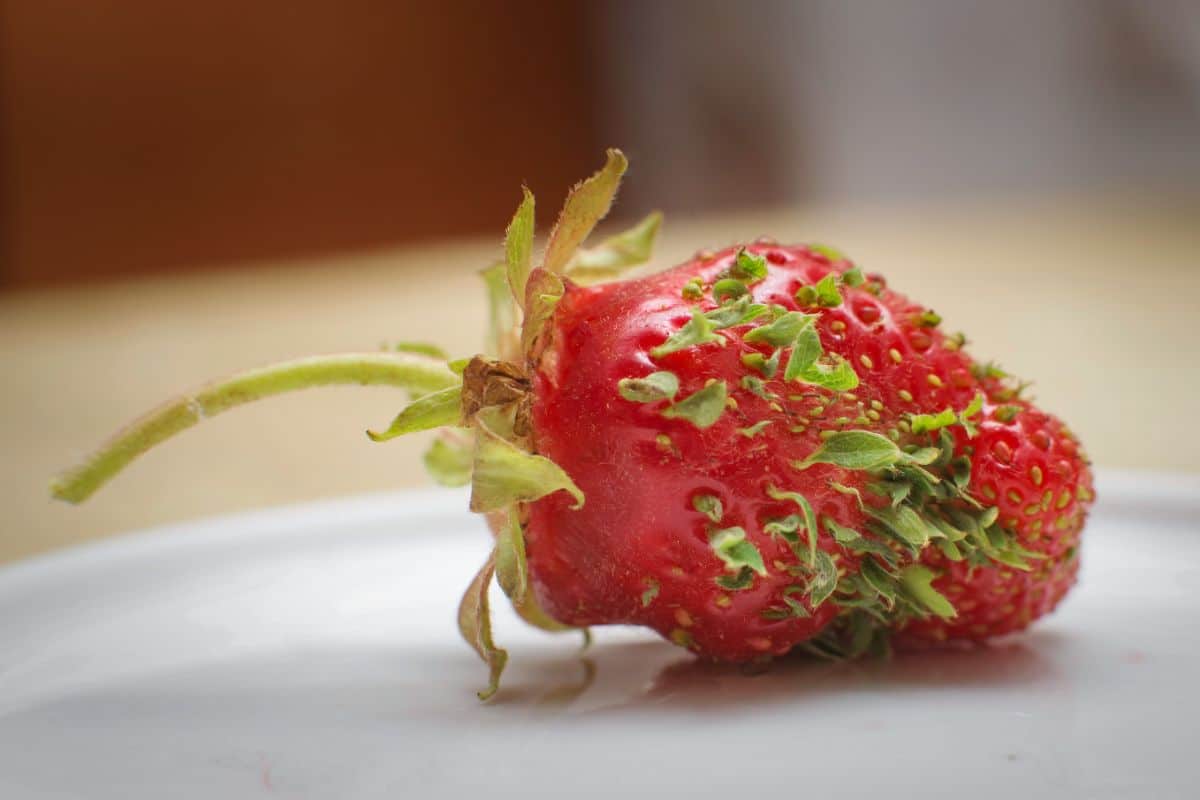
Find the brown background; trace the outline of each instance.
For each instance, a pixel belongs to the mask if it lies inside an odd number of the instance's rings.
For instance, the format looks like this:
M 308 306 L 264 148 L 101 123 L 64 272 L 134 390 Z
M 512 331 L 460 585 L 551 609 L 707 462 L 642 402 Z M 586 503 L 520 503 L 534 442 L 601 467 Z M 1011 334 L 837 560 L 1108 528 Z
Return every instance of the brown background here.
M 525 180 L 542 189 L 544 209 L 556 208 L 566 186 L 595 167 L 602 150 L 596 140 L 587 11 L 582 4 L 550 2 L 438 3 L 379 0 L 267 3 L 220 0 L 192 3 L 151 0 L 8 0 L 0 10 L 0 286 L 58 282 L 245 259 L 330 251 L 501 229 Z

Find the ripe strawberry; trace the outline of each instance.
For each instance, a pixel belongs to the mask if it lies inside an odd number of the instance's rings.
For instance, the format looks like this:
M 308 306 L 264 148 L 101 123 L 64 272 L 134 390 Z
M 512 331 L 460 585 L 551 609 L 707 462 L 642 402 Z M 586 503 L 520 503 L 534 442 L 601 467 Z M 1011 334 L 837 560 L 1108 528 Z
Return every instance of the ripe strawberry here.
M 333 382 L 376 382 L 404 386 L 418 396 L 376 441 L 421 429 L 445 428 L 425 461 L 442 483 L 472 484 L 471 510 L 487 514 L 496 548 L 469 588 L 459 612 L 460 630 L 491 668 L 490 696 L 507 659 L 491 638 L 487 589 L 494 575 L 522 618 L 550 631 L 613 623 L 643 624 L 702 656 L 731 661 L 761 660 L 799 646 L 824 655 L 854 655 L 881 646 L 887 628 L 901 628 L 909 638 L 977 637 L 1007 631 L 1052 608 L 1074 577 L 1073 547 L 1090 497 L 1090 476 L 1060 426 L 1009 391 L 993 371 L 982 370 L 937 326 L 938 318 L 827 248 L 756 243 L 701 255 L 666 272 L 626 281 L 602 282 L 646 259 L 660 220 L 653 214 L 632 230 L 586 250 L 579 247 L 610 204 L 626 161 L 612 150 L 605 168 L 572 190 L 538 267 L 532 268 L 533 198 L 528 191 L 507 232 L 504 262 L 484 272 L 493 308 L 489 355 L 447 363 L 429 355 L 373 354 L 306 360 L 250 372 L 168 405 L 127 430 L 54 487 L 62 499 L 81 500 L 137 454 L 207 414 L 274 392 Z

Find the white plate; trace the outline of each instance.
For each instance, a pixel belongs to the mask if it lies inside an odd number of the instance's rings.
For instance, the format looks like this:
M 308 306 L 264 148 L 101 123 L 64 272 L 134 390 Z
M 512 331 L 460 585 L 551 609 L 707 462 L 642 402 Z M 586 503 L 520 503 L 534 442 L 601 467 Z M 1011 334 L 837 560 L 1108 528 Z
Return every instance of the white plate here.
M 503 690 L 492 705 L 475 701 L 485 668 L 457 637 L 453 619 L 458 595 L 486 554 L 487 536 L 459 493 L 400 493 L 253 513 L 174 527 L 20 564 L 0 572 L 0 798 L 364 798 L 459 797 L 483 788 L 489 798 L 663 796 L 731 798 L 740 795 L 957 798 L 1195 798 L 1194 761 L 1200 711 L 1195 678 L 1200 659 L 1200 480 L 1107 475 L 1099 482 L 1100 500 L 1086 537 L 1084 579 L 1059 613 L 1023 636 L 987 649 L 897 657 L 892 662 L 843 665 L 790 661 L 756 678 L 704 665 L 642 631 L 603 628 L 584 662 L 574 639 L 524 630 L 499 601 L 498 637 L 512 655 Z

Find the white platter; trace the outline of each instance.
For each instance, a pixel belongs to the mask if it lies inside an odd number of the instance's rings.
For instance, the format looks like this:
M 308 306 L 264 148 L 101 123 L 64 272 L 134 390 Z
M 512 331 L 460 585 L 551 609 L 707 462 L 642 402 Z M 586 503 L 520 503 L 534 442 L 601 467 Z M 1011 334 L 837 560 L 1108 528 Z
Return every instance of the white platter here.
M 1190 798 L 1200 796 L 1194 761 L 1200 727 L 1200 479 L 1106 473 L 1098 481 L 1100 500 L 1085 538 L 1083 581 L 1059 612 L 1022 636 L 985 649 L 900 656 L 889 662 L 834 666 L 792 659 L 759 677 L 707 666 L 642 631 L 603 628 L 583 661 L 576 640 L 527 630 L 497 601 L 497 639 L 512 655 L 501 694 L 489 705 L 474 699 L 486 670 L 457 636 L 453 615 L 460 593 L 486 554 L 488 536 L 459 493 L 422 492 L 363 497 L 177 525 L 0 569 L 0 798 L 460 798 L 481 790 L 490 798 L 736 796 L 983 798 Z

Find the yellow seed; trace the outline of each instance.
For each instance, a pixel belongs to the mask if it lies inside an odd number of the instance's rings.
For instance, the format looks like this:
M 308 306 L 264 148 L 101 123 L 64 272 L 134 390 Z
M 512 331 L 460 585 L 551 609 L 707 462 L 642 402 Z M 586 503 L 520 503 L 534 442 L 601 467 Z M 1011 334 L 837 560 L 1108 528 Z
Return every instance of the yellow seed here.
M 846 329 L 846 325 L 844 321 L 840 320 L 835 320 L 830 323 L 830 328 L 834 331 L 843 331 Z
M 938 387 L 943 387 L 943 383 L 941 379 L 936 375 L 931 373 L 926 376 L 927 381 L 931 386 Z
M 903 401 L 909 402 L 913 402 L 913 396 L 908 390 L 902 389 L 897 392 Z
M 816 418 L 821 416 L 824 413 L 825 409 L 823 406 L 815 406 L 814 408 L 810 409 L 808 413 L 810 417 Z
M 863 366 L 868 369 L 872 369 L 874 365 L 872 360 L 867 354 L 862 354 L 859 359 Z
M 1031 479 L 1035 485 L 1040 486 L 1043 481 L 1043 473 L 1040 467 L 1035 465 L 1030 468 L 1030 475 Z
M 901 353 L 895 348 L 889 348 L 888 354 L 892 361 L 897 364 L 901 363 L 903 359 Z
M 717 606 L 722 608 L 726 608 L 730 606 L 732 602 L 731 596 L 725 594 L 721 594 L 716 597 L 714 601 Z
M 674 617 L 676 621 L 680 626 L 685 628 L 690 627 L 694 624 L 694 621 L 690 614 L 683 608 L 677 608 L 674 613 Z
M 845 400 L 853 402 L 858 400 L 858 396 L 851 392 L 846 392 L 842 395 Z
M 871 409 L 866 412 L 866 416 L 870 419 L 876 421 L 880 420 L 881 416 L 879 412 L 875 409 Z
M 1066 507 L 1071 502 L 1071 496 L 1069 490 L 1064 490 L 1060 495 L 1056 505 L 1056 507 L 1060 510 Z
M 1043 495 L 1040 502 L 1042 510 L 1048 510 L 1051 502 L 1053 498 L 1053 493 L 1048 489 Z
M 1009 501 L 1014 504 L 1018 504 L 1023 501 L 1023 497 L 1021 493 L 1015 489 L 1011 489 L 1007 491 L 1006 495 Z
M 873 410 L 878 411 L 882 411 L 884 407 L 882 403 L 878 400 L 872 400 L 870 405 Z
M 996 500 L 996 493 L 994 489 L 989 485 L 985 485 L 982 489 L 984 496 L 990 500 Z
M 671 631 L 670 637 L 671 641 L 677 645 L 682 647 L 689 648 L 694 644 L 693 638 L 689 632 L 681 628 L 677 628 Z
M 901 420 L 897 422 L 897 426 L 902 432 L 909 433 L 911 430 L 911 425 L 905 420 Z
M 865 415 L 861 415 L 854 419 L 855 424 L 862 425 L 870 425 L 871 419 Z M 878 417 L 878 415 L 875 416 Z
M 737 400 L 731 396 L 726 397 L 726 406 L 730 409 L 737 410 L 738 406 Z
M 763 652 L 768 651 L 772 648 L 772 643 L 770 639 L 766 637 L 751 637 L 747 639 L 747 645 L 754 649 Z
M 683 568 L 679 566 L 673 566 L 670 571 L 673 576 L 677 577 L 681 577 L 685 575 L 685 572 Z
M 1026 507 L 1024 513 L 1028 516 L 1035 516 L 1041 512 L 1040 506 L 1036 504 L 1033 504 Z
M 823 440 L 827 440 L 833 437 L 837 432 L 833 430 L 824 430 L 820 432 L 819 437 Z
M 769 403 L 769 408 L 779 413 L 783 413 L 783 407 L 778 403 L 773 401 Z

